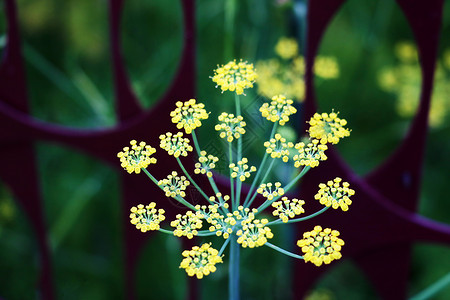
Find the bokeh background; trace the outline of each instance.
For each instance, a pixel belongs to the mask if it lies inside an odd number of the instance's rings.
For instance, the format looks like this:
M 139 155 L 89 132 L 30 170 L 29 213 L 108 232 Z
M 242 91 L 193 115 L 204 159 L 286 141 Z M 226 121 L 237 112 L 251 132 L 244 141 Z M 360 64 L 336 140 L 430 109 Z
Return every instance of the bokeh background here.
M 57 299 L 124 299 L 123 232 L 120 215 L 123 208 L 119 201 L 120 189 L 117 170 L 75 150 L 56 144 L 42 141 L 35 144 L 46 224 L 49 234 Z M 107 0 L 17 0 L 31 112 L 34 117 L 43 121 L 72 127 L 92 129 L 112 127 L 116 124 L 113 101 L 113 84 L 109 46 L 108 5 Z M 335 57 L 339 65 L 340 75 L 337 79 L 316 82 L 316 92 L 320 110 L 327 111 L 334 109 L 347 119 L 352 130 L 351 137 L 337 147 L 340 153 L 357 174 L 363 176 L 384 161 L 401 142 L 409 127 L 412 118 L 403 116 L 397 110 L 398 95 L 382 90 L 379 78 L 383 69 L 401 64 L 395 50 L 398 43 L 404 41 L 415 42 L 407 21 L 394 1 L 348 0 L 327 28 L 319 53 Z M 125 0 L 122 22 L 122 50 L 133 89 L 144 108 L 150 109 L 163 94 L 171 83 L 179 63 L 182 44 L 182 14 L 180 1 L 152 0 Z M 39 260 L 34 232 L 7 186 L 0 182 L 0 297 L 7 299 L 36 299 L 38 293 Z M 275 57 L 274 46 L 281 36 L 301 37 L 297 15 L 290 1 L 242 0 L 237 5 L 233 53 L 251 62 Z M 213 115 L 228 107 L 225 100 L 229 96 L 220 94 L 209 77 L 216 65 L 225 63 L 224 1 L 198 0 L 196 4 L 196 35 L 197 99 L 204 102 Z M 140 260 L 136 284 L 138 299 L 185 299 L 187 279 L 184 272 L 178 268 L 182 246 L 178 239 L 160 234 L 149 240 Z M 450 95 L 448 92 L 443 123 L 429 130 L 418 214 L 450 225 L 450 199 L 447 185 L 450 180 Z M 291 259 L 264 248 L 242 251 L 242 290 L 247 299 L 289 299 Z M 376 292 L 360 270 L 349 260 L 343 259 L 321 278 L 312 292 L 311 299 L 377 299 Z M 450 272 L 450 249 L 444 246 L 416 243 L 413 248 L 409 282 L 409 294 L 414 295 Z M 223 289 L 222 299 L 226 299 L 227 275 L 224 267 L 199 284 L 203 300 Z M 444 62 L 445 50 L 450 48 L 450 5 L 445 2 L 439 54 Z M 6 29 L 4 8 L 0 5 L 0 51 L 4 50 Z M 209 136 L 215 120 L 211 117 L 201 129 L 201 136 Z M 289 230 L 276 229 L 279 241 L 289 240 Z M 450 285 L 432 299 L 450 299 Z M 247 95 L 248 106 L 258 97 L 254 90 Z M 147 284 L 156 280 L 158 284 L 148 290 Z M 419 68 L 412 77 L 420 77 Z M 255 146 L 256 153 L 263 150 Z

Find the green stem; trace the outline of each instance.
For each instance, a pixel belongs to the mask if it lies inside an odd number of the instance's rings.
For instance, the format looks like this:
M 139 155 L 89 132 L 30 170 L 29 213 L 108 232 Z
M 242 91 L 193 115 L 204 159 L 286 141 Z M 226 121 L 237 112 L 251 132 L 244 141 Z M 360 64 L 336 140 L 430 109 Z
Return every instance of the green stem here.
M 410 300 L 421 300 L 430 299 L 448 285 L 450 284 L 450 273 L 449 273 L 443 277 L 433 284 L 418 294 L 410 298 Z
M 227 238 L 219 251 L 218 256 L 221 256 L 226 248 L 230 241 L 230 238 L 228 238 L 228 240 Z
M 272 225 L 283 224 L 294 223 L 304 221 L 310 219 L 323 213 L 331 207 L 325 207 L 321 209 L 321 210 L 314 213 L 305 217 L 300 218 L 292 219 L 285 223 L 281 220 L 280 219 L 273 221 L 272 221 L 265 225 L 269 226 Z
M 242 142 L 243 136 L 240 136 L 237 140 L 237 145 L 238 143 L 237 150 L 237 156 L 236 160 L 237 162 L 242 160 Z M 242 183 L 238 178 L 237 183 L 235 202 L 236 200 L 236 206 L 237 208 L 240 204 L 240 200 Z M 237 117 L 241 115 L 240 99 L 239 95 L 235 94 L 235 98 L 236 116 Z
M 224 26 L 225 30 L 224 35 L 224 55 L 225 61 L 230 61 L 233 57 L 234 34 L 234 27 L 236 11 L 236 0 L 226 0 L 224 9 L 225 17 L 224 15 L 225 22 Z
M 237 242 L 237 237 L 234 233 L 229 237 L 230 243 L 230 247 L 229 270 L 229 300 L 239 300 L 239 266 L 240 246 Z
M 173 231 L 161 228 L 157 230 L 159 231 L 166 234 L 173 235 Z
M 267 242 L 263 245 L 265 245 L 277 251 L 294 258 L 301 259 L 303 260 L 304 259 L 303 256 L 298 255 L 283 249 L 268 242 Z
M 196 183 L 189 174 L 186 170 L 181 162 L 181 160 L 177 157 L 176 159 L 179 165 L 183 172 L 186 176 L 188 179 L 202 195 L 209 203 L 209 198 L 203 191 Z
M 232 177 L 231 178 L 232 170 L 230 167 L 230 187 L 231 201 L 232 205 L 231 206 L 232 210 L 234 210 L 236 206 L 235 205 L 235 200 L 234 185 L 234 181 Z M 232 143 L 228 142 L 229 146 L 229 164 L 233 163 L 232 147 Z
M 246 198 L 244 202 L 244 206 L 247 207 L 249 207 L 248 202 L 249 201 L 256 184 L 262 171 L 264 165 L 268 156 L 268 154 L 265 150 L 265 153 L 259 167 L 258 166 L 257 172 L 254 178 L 251 186 L 248 193 Z M 279 122 L 274 122 L 271 133 L 269 139 L 269 140 L 273 138 L 275 134 L 278 123 Z

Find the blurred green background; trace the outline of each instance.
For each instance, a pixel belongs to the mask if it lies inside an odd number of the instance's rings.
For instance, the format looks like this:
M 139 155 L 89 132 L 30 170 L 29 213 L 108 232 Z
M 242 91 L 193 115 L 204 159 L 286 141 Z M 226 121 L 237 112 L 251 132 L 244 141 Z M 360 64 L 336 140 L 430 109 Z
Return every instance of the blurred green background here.
M 118 174 L 110 167 L 72 149 L 45 141 L 35 144 L 44 202 L 44 209 L 51 245 L 57 299 L 123 299 L 123 230 L 120 221 L 120 210 L 119 195 Z M 18 7 L 32 116 L 45 121 L 80 128 L 97 128 L 114 126 L 113 89 L 108 36 L 107 0 L 18 0 Z M 399 145 L 406 133 L 411 120 L 399 116 L 395 108 L 396 96 L 383 91 L 378 84 L 378 75 L 382 68 L 398 64 L 393 50 L 399 41 L 415 41 L 406 20 L 394 1 L 352 0 L 345 4 L 329 26 L 320 48 L 320 53 L 336 57 L 340 68 L 339 79 L 316 82 L 316 92 L 321 112 L 334 109 L 347 119 L 352 130 L 351 138 L 340 144 L 338 150 L 358 175 L 365 175 L 382 162 Z M 122 23 L 122 43 L 123 53 L 133 88 L 144 107 L 149 108 L 163 95 L 174 77 L 180 58 L 183 32 L 180 1 L 148 0 L 125 0 Z M 36 299 L 36 283 L 39 267 L 36 242 L 32 228 L 5 185 L 0 184 L 0 297 L 7 299 Z M 253 62 L 275 56 L 273 48 L 279 38 L 296 32 L 292 6 L 281 1 L 241 0 L 237 8 L 234 50 L 237 57 Z M 198 0 L 196 4 L 197 36 L 197 100 L 205 102 L 213 117 L 225 107 L 223 99 L 230 96 L 219 92 L 209 78 L 217 64 L 224 64 L 224 1 Z M 144 249 L 139 267 L 136 288 L 139 299 L 183 299 L 186 287 L 185 272 L 179 269 L 181 246 L 176 238 L 157 234 Z M 434 220 L 450 224 L 450 201 L 446 184 L 450 181 L 450 121 L 448 116 L 442 127 L 430 129 L 427 145 L 419 213 Z M 242 251 L 242 299 L 289 299 L 290 271 L 291 259 L 265 248 Z M 364 276 L 349 259 L 336 264 L 317 284 L 313 299 L 377 299 L 375 292 Z M 448 247 L 418 243 L 413 248 L 408 294 L 414 295 L 450 272 L 450 251 Z M 201 281 L 201 293 L 206 300 L 219 289 L 224 291 L 217 299 L 226 299 L 227 278 L 225 262 L 214 275 Z M 450 5 L 446 3 L 439 50 L 441 55 L 450 45 Z M 277 244 L 294 244 L 289 230 L 274 228 Z M 4 7 L 0 5 L 0 52 L 5 44 L 5 22 Z M 212 128 L 216 118 L 210 118 L 200 130 L 201 137 L 209 135 L 207 127 Z M 254 91 L 249 91 L 244 104 L 250 109 L 257 97 Z M 450 285 L 432 299 L 450 299 Z M 146 285 L 155 281 L 159 282 L 149 291 Z

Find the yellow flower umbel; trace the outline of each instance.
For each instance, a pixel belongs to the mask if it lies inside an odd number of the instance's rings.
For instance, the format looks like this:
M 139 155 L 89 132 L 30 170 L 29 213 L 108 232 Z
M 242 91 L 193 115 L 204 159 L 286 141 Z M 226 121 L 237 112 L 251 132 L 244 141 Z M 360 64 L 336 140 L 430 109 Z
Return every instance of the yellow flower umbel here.
M 184 102 L 176 101 L 176 109 L 169 114 L 172 118 L 172 122 L 175 123 L 178 129 L 184 129 L 187 134 L 190 134 L 193 130 L 202 125 L 201 120 L 206 120 L 209 116 L 207 112 L 204 108 L 204 103 L 196 103 L 196 99 L 191 99 L 183 103 Z
M 259 188 L 258 187 L 257 192 L 269 200 L 269 201 L 274 199 L 276 197 L 281 196 L 284 194 L 284 190 L 285 189 L 281 188 L 281 183 L 279 182 L 274 183 L 276 184 L 269 183 L 265 184 L 261 184 Z M 274 187 L 274 189 L 271 188 Z
M 200 152 L 199 162 L 195 164 L 195 168 L 194 173 L 197 174 L 205 174 L 209 177 L 212 177 L 213 175 L 211 171 L 211 170 L 215 168 L 216 164 L 219 160 L 218 158 L 210 154 L 208 156 L 205 150 Z
M 339 231 L 328 228 L 322 230 L 322 226 L 315 226 L 313 230 L 309 232 L 305 232 L 303 235 L 303 239 L 299 240 L 296 245 L 300 247 L 304 254 L 304 258 L 305 262 L 309 261 L 318 266 L 322 265 L 322 263 L 329 264 L 331 261 L 340 259 L 342 256 L 340 252 L 341 248 L 344 244 L 344 241 L 337 237 L 340 235 Z
M 152 202 L 144 207 L 144 205 L 140 204 L 136 207 L 131 208 L 130 220 L 131 224 L 135 225 L 137 229 L 141 230 L 143 232 L 154 230 L 159 230 L 160 228 L 159 223 L 165 219 L 164 215 L 165 211 L 162 209 L 155 209 L 156 203 Z
M 336 59 L 332 57 L 319 56 L 315 58 L 314 67 L 314 73 L 318 76 L 325 79 L 334 79 L 339 77 L 339 68 Z
M 298 143 L 293 147 L 299 152 L 293 157 L 294 163 L 294 167 L 298 168 L 301 166 L 308 166 L 312 168 L 317 167 L 321 161 L 326 161 L 327 157 L 324 152 L 329 148 L 325 145 L 319 143 L 319 140 L 315 139 L 306 145 L 302 142 Z
M 219 251 L 211 247 L 211 243 L 205 243 L 199 247 L 195 245 L 191 250 L 187 250 L 183 251 L 182 255 L 184 258 L 180 264 L 180 268 L 183 268 L 189 276 L 195 276 L 200 279 L 216 271 L 216 263 L 222 263 L 222 258 L 218 255 Z
M 168 133 L 160 135 L 160 147 L 168 152 L 169 155 L 173 155 L 176 159 L 180 156 L 187 156 L 189 152 L 193 151 L 193 147 L 188 143 L 190 143 L 189 139 L 183 137 L 183 133 L 179 132 L 174 135 L 170 132 L 166 132 Z
M 273 211 L 273 216 L 277 216 L 285 223 L 287 223 L 289 219 L 293 218 L 297 215 L 299 215 L 304 212 L 302 205 L 306 203 L 302 200 L 295 199 L 289 200 L 288 197 L 282 197 L 280 201 L 275 201 L 272 205 L 272 206 L 277 209 Z
M 239 180 L 243 182 L 244 181 L 251 176 L 251 172 L 255 172 L 256 171 L 256 167 L 252 166 L 249 168 L 248 164 L 248 159 L 244 157 L 242 160 L 237 162 L 237 165 L 233 163 L 228 166 L 232 170 L 231 175 L 232 178 L 238 178 Z
M 163 179 L 158 182 L 158 185 L 161 186 L 167 197 L 171 197 L 173 198 L 177 196 L 185 197 L 186 196 L 185 192 L 186 188 L 190 183 L 186 178 L 187 177 L 183 176 L 179 177 L 176 171 L 174 171 L 169 175 L 168 174 L 167 178 Z
M 334 179 L 327 182 L 327 184 L 322 183 L 318 185 L 320 189 L 314 197 L 315 199 L 320 201 L 321 204 L 328 207 L 332 206 L 333 209 L 341 208 L 344 212 L 348 210 L 348 206 L 353 202 L 350 200 L 350 196 L 354 195 L 355 191 L 349 188 L 349 183 L 347 182 L 342 182 L 342 179 L 338 177 Z M 341 182 L 343 183 L 341 187 Z
M 145 169 L 150 164 L 155 164 L 157 160 L 153 157 L 149 157 L 156 152 L 156 149 L 148 145 L 144 141 L 137 144 L 136 140 L 130 140 L 131 148 L 125 146 L 122 151 L 116 155 L 120 158 L 121 166 L 130 174 L 134 172 L 139 175 L 141 169 Z
M 321 114 L 315 113 L 313 117 L 309 120 L 310 127 L 308 131 L 311 138 L 319 139 L 322 144 L 328 143 L 337 144 L 341 138 L 348 137 L 350 134 L 350 130 L 343 127 L 347 125 L 347 120 L 338 118 L 338 113 L 331 112 L 330 114 L 324 113 Z
M 275 51 L 281 58 L 285 59 L 289 59 L 293 58 L 298 55 L 298 45 L 295 39 L 285 37 L 281 37 L 283 38 L 280 38 L 275 47 Z
M 244 94 L 244 90 L 248 88 L 252 88 L 257 76 L 256 72 L 254 70 L 253 64 L 250 64 L 241 60 L 238 64 L 235 60 L 228 63 L 217 68 L 214 72 L 214 76 L 212 77 L 212 81 L 216 83 L 216 87 L 220 86 L 222 92 L 229 90 L 229 91 L 234 92 L 238 95 Z
M 246 124 L 243 120 L 243 117 L 241 116 L 234 117 L 234 115 L 223 112 L 217 119 L 221 122 L 215 126 L 215 130 L 220 132 L 220 138 L 226 138 L 228 142 L 232 142 L 234 138 L 237 139 L 241 137 L 241 135 L 245 134 L 245 128 Z
M 191 211 L 187 211 L 185 215 L 180 214 L 176 215 L 176 220 L 172 221 L 170 225 L 175 228 L 173 234 L 178 237 L 185 236 L 190 239 L 191 239 L 198 234 L 198 229 L 201 229 L 202 225 L 202 221 L 200 217 L 195 213 Z
M 286 139 L 281 136 L 281 135 L 277 133 L 274 137 L 268 141 L 265 142 L 264 145 L 266 148 L 266 152 L 271 155 L 272 158 L 282 158 L 283 162 L 288 162 L 289 158 L 290 151 L 288 151 L 294 147 L 294 146 L 292 142 L 286 142 Z
M 272 122 L 279 122 L 279 124 L 283 126 L 287 122 L 289 121 L 289 116 L 297 112 L 296 108 L 292 105 L 293 101 L 289 99 L 282 95 L 278 95 L 273 97 L 271 103 L 265 103 L 261 106 L 260 111 L 263 117 Z
M 262 246 L 267 242 L 267 239 L 270 239 L 274 236 L 269 227 L 265 226 L 269 221 L 266 219 L 252 219 L 242 223 L 242 228 L 235 233 L 238 237 L 237 242 L 242 245 L 245 249 L 247 247 L 252 248 Z

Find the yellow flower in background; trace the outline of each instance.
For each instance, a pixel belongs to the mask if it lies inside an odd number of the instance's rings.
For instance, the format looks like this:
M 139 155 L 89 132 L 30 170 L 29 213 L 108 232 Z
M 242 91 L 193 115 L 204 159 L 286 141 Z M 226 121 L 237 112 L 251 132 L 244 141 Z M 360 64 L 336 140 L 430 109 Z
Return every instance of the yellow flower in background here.
M 322 226 L 315 226 L 313 230 L 309 232 L 305 232 L 302 239 L 297 242 L 297 245 L 300 247 L 304 254 L 304 258 L 305 262 L 309 261 L 318 266 L 322 265 L 323 263 L 328 264 L 332 261 L 340 259 L 342 256 L 340 252 L 343 245 L 344 245 L 344 241 L 337 237 L 340 235 L 339 231 L 328 228 L 322 230 Z
M 333 112 L 329 114 L 325 113 L 320 114 L 316 113 L 311 118 L 309 122 L 310 127 L 309 127 L 308 131 L 311 138 L 320 140 L 321 144 L 331 143 L 332 144 L 338 144 L 339 140 L 350 135 L 350 130 L 344 127 L 347 125 L 347 120 L 338 118 L 338 113 Z
M 195 246 L 190 250 L 186 250 L 182 252 L 183 259 L 180 265 L 180 268 L 183 268 L 189 276 L 195 276 L 200 279 L 216 271 L 216 263 L 222 263 L 222 258 L 218 255 L 219 251 L 211 247 L 211 243 L 205 243 L 199 247 Z
M 327 184 L 322 183 L 318 185 L 320 189 L 314 197 L 315 199 L 320 201 L 321 204 L 334 209 L 340 208 L 344 211 L 348 211 L 348 206 L 353 202 L 349 198 L 356 193 L 354 190 L 349 188 L 349 182 L 342 182 L 342 180 L 339 176 L 334 179 L 327 182 Z
M 176 124 L 177 128 L 180 129 L 184 128 L 185 132 L 189 134 L 195 129 L 202 125 L 201 121 L 207 119 L 209 116 L 207 112 L 204 108 L 204 103 L 196 103 L 196 99 L 191 99 L 183 103 L 180 101 L 176 102 L 176 109 L 170 113 L 170 117 L 172 117 L 172 122 Z
M 295 39 L 285 37 L 281 37 L 283 38 L 280 38 L 275 47 L 275 51 L 277 55 L 284 59 L 289 59 L 293 58 L 298 55 L 298 45 Z
M 136 140 L 131 140 L 130 143 L 131 147 L 124 147 L 122 151 L 117 154 L 117 157 L 120 158 L 121 166 L 130 174 L 134 172 L 139 175 L 141 169 L 145 169 L 150 164 L 156 164 L 156 158 L 150 156 L 155 153 L 156 149 L 148 145 L 144 142 L 140 142 L 138 145 Z
M 223 92 L 228 90 L 234 92 L 238 95 L 244 94 L 244 89 L 252 88 L 257 76 L 255 71 L 253 65 L 243 61 L 236 63 L 236 60 L 235 60 L 228 63 L 217 68 L 214 72 L 214 76 L 212 77 L 212 81 L 216 83 L 216 87 L 220 87 Z
M 398 114 L 402 117 L 408 118 L 414 116 L 418 108 L 422 82 L 421 71 L 418 61 L 418 55 L 417 50 L 414 44 L 410 42 L 400 42 L 395 47 L 395 53 L 400 62 L 397 65 L 383 68 L 378 74 L 378 83 L 383 90 L 392 93 L 397 97 L 395 106 Z M 443 125 L 450 111 L 450 99 L 448 96 L 450 93 L 450 48 L 444 51 L 441 60 L 437 60 L 437 65 L 429 115 L 429 123 L 431 127 L 436 128 Z
M 335 58 L 331 57 L 319 56 L 317 56 L 314 63 L 314 73 L 318 76 L 325 79 L 331 79 L 338 78 L 339 76 L 339 67 Z
M 138 230 L 141 230 L 141 232 L 145 232 L 155 230 L 159 230 L 160 226 L 159 225 L 161 221 L 166 220 L 164 215 L 165 211 L 162 209 L 155 209 L 156 204 L 153 202 L 145 206 L 145 208 L 143 204 L 140 204 L 136 207 L 131 208 L 130 220 L 131 224 L 135 225 Z

